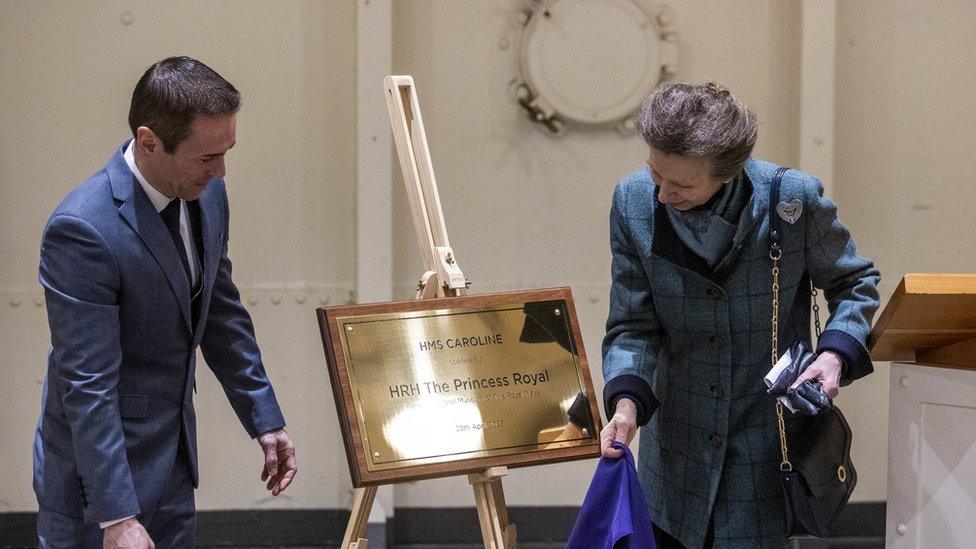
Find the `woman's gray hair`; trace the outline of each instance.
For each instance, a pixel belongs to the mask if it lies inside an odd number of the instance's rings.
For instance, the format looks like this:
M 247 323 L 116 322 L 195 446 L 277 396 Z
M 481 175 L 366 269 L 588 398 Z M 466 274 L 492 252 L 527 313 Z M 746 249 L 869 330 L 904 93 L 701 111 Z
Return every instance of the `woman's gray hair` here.
M 671 83 L 660 86 L 644 101 L 636 120 L 638 129 L 649 146 L 664 153 L 705 158 L 711 162 L 713 177 L 726 181 L 738 175 L 748 159 L 757 140 L 758 132 L 758 121 L 753 111 L 740 102 L 725 88 L 715 83 L 710 82 L 705 84 Z

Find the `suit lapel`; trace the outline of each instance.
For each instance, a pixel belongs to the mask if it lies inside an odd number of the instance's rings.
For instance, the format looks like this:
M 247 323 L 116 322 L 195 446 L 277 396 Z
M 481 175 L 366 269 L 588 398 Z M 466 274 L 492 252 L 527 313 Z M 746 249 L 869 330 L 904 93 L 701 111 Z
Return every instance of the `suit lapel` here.
M 200 215 L 200 226 L 202 245 L 201 277 L 202 283 L 199 312 L 196 326 L 194 328 L 194 334 L 198 341 L 207 317 L 211 297 L 220 255 L 222 254 L 222 240 L 217 242 L 219 234 L 215 234 L 218 229 L 219 212 L 219 203 L 211 185 L 207 189 L 196 202 Z
M 125 162 L 123 155 L 125 144 L 106 165 L 114 198 L 120 203 L 119 214 L 140 238 L 152 254 L 165 276 L 174 294 L 184 318 L 187 329 L 192 331 L 190 304 L 189 284 L 175 246 L 162 219 Z

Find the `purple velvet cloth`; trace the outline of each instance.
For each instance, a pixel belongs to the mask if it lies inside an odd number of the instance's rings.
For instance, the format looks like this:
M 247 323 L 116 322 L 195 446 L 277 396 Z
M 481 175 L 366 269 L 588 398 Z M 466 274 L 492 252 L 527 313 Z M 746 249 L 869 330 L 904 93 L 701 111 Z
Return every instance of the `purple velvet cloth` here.
M 652 524 L 637 475 L 634 459 L 628 446 L 615 441 L 612 447 L 623 450 L 624 454 L 620 459 L 601 458 L 594 475 L 566 547 L 570 549 L 656 549 Z

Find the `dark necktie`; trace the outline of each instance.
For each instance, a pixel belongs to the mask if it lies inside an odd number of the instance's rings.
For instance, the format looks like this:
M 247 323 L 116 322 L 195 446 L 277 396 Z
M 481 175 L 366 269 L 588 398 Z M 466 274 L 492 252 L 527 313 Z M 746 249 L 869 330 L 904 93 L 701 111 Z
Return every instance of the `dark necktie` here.
M 175 198 L 159 213 L 167 227 L 175 245 L 179 257 L 183 265 L 189 286 L 192 286 L 192 278 L 189 264 L 186 252 L 186 246 L 182 238 L 180 231 L 180 216 L 182 199 Z

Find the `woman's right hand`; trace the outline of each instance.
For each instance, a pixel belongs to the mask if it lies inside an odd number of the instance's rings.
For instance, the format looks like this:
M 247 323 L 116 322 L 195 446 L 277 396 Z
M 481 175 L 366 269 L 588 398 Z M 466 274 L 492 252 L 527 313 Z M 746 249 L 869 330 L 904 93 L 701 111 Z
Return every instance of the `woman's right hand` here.
M 633 401 L 627 398 L 621 398 L 617 401 L 614 415 L 600 433 L 602 457 L 618 459 L 623 456 L 623 451 L 612 447 L 613 441 L 618 441 L 628 446 L 636 434 L 637 426 L 636 418 L 637 414 L 637 408 Z

